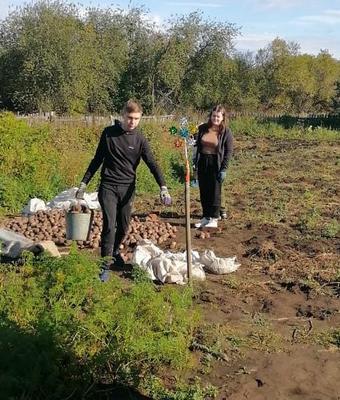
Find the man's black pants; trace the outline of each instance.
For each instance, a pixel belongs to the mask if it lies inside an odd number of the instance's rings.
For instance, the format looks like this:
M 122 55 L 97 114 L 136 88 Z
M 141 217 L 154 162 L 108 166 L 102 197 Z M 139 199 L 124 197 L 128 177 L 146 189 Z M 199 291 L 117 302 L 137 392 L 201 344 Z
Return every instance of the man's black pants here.
M 119 246 L 128 230 L 132 207 L 135 189 L 135 183 L 128 185 L 116 185 L 105 182 L 101 182 L 98 193 L 98 199 L 102 209 L 103 219 L 103 225 L 101 235 L 101 257 L 111 257 L 119 251 Z
M 198 163 L 198 177 L 200 193 L 200 198 L 202 206 L 203 212 L 203 217 L 210 218 L 218 218 L 220 214 L 221 200 L 221 183 L 217 181 L 218 168 L 217 161 L 217 155 L 211 154 L 201 154 Z

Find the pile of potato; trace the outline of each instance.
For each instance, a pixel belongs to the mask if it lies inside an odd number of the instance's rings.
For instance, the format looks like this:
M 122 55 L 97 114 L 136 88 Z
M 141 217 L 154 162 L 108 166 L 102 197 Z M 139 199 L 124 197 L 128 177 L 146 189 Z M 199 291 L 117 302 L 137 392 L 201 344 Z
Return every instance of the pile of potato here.
M 149 239 L 154 243 L 160 245 L 170 241 L 170 248 L 176 248 L 176 243 L 174 240 L 176 237 L 177 228 L 169 223 L 162 222 L 155 214 L 151 214 L 146 218 L 145 222 L 141 222 L 141 221 L 136 215 L 131 220 L 127 236 L 125 238 L 122 243 L 121 248 L 122 250 L 126 247 L 134 247 L 140 240 L 145 239 Z
M 210 238 L 210 232 L 208 231 L 198 231 L 197 233 L 196 231 L 195 237 L 199 238 L 200 239 L 206 239 Z
M 50 211 L 40 211 L 28 217 L 16 217 L 7 221 L 5 227 L 34 241 L 51 240 L 58 245 L 70 245 L 73 241 L 66 240 L 65 215 L 65 210 L 54 210 Z M 130 253 L 141 239 L 148 239 L 158 245 L 166 244 L 173 249 L 177 246 L 175 241 L 177 228 L 168 223 L 162 222 L 155 214 L 151 214 L 143 221 L 136 216 L 132 217 L 130 224 L 128 233 L 122 243 L 121 248 L 122 253 Z M 96 248 L 100 247 L 100 236 L 102 225 L 102 213 L 94 210 L 89 241 L 76 241 L 79 248 Z M 87 213 L 91 211 L 83 207 L 78 207 L 77 209 L 73 208 L 70 211 Z
M 65 233 L 65 217 L 64 212 L 57 210 L 49 212 L 39 211 L 35 214 L 28 217 L 16 217 L 7 221 L 4 227 L 22 235 L 34 241 L 50 240 L 54 241 L 58 245 L 66 244 Z

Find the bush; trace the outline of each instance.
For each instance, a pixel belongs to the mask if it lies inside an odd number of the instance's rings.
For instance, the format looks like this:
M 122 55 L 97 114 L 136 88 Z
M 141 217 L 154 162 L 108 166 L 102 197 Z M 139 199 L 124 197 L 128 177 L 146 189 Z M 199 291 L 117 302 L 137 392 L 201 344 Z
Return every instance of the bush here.
M 288 129 L 278 123 L 262 120 L 258 118 L 245 116 L 232 119 L 231 118 L 230 125 L 231 130 L 237 135 L 244 135 L 256 138 L 257 137 L 265 137 L 269 138 L 290 140 L 294 139 L 311 140 L 337 140 L 339 136 L 339 132 L 319 127 L 311 129 L 308 127 L 297 125 L 293 126 Z
M 28 126 L 26 122 L 17 120 L 12 114 L 8 113 L 0 114 L 0 154 L 2 154 L 0 166 L 0 207 L 5 212 L 14 212 L 21 208 L 27 201 L 30 197 L 37 197 L 48 198 L 58 191 L 61 181 L 61 177 L 58 170 L 57 159 L 57 155 L 53 148 L 49 147 L 48 142 L 49 132 L 45 126 L 41 126 L 33 128 Z

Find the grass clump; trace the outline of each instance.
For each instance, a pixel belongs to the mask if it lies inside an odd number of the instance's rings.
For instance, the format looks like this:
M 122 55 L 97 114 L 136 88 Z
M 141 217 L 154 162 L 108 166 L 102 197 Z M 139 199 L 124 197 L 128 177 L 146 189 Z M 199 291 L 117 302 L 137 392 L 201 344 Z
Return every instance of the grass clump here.
M 340 236 L 340 224 L 337 219 L 334 218 L 323 226 L 321 235 L 326 238 L 335 238 L 339 236 Z
M 166 388 L 162 385 L 161 381 L 156 378 L 150 381 L 148 387 L 148 394 L 155 400 L 202 400 L 213 399 L 217 396 L 218 392 L 217 388 L 210 384 L 204 387 L 203 387 L 197 378 L 194 383 L 189 385 L 181 383 L 177 385 L 175 390 L 170 389 Z
M 314 335 L 314 339 L 316 343 L 326 347 L 334 346 L 340 349 L 340 329 L 333 328 L 322 332 L 319 332 Z

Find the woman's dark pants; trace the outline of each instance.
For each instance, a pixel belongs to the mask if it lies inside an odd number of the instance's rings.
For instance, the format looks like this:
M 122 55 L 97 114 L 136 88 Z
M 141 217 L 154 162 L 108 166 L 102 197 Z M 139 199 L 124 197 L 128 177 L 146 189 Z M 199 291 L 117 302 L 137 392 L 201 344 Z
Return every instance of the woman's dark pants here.
M 211 154 L 201 154 L 198 163 L 198 175 L 200 194 L 200 198 L 202 206 L 203 212 L 203 217 L 210 218 L 217 218 L 220 216 L 221 198 L 221 183 L 217 181 L 218 170 L 217 159 L 217 155 Z

